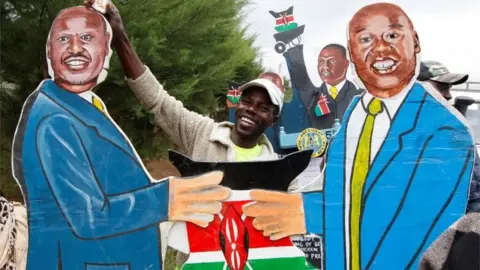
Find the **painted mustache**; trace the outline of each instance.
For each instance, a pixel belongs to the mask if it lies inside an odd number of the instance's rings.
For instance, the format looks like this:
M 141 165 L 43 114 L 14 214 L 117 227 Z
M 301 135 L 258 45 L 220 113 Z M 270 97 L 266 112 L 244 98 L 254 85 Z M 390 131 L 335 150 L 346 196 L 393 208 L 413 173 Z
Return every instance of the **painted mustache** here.
M 333 74 L 330 70 L 324 69 L 320 72 L 321 74 L 322 75 L 328 77 L 328 76 L 332 76 Z

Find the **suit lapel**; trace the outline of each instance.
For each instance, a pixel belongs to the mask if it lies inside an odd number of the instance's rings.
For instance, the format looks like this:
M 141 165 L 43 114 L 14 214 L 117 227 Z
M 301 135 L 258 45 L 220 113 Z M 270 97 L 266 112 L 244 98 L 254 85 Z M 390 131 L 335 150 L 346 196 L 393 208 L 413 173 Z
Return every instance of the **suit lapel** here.
M 126 141 L 126 137 L 122 136 L 118 128 L 113 124 L 113 120 L 109 119 L 109 117 L 100 111 L 93 105 L 80 96 L 59 88 L 53 81 L 48 80 L 42 88 L 42 91 L 59 105 L 74 116 L 85 125 L 95 129 L 98 134 L 123 149 L 132 154 L 131 149 Z
M 403 137 L 412 132 L 417 118 L 417 115 L 421 108 L 426 96 L 425 97 L 426 92 L 421 85 L 415 83 L 414 85 L 399 108 L 392 121 L 390 128 L 384 141 L 372 163 L 371 168 L 368 174 L 364 188 L 364 196 L 372 189 L 389 165 L 392 160 L 396 157 L 401 150 L 401 145 L 403 145 Z

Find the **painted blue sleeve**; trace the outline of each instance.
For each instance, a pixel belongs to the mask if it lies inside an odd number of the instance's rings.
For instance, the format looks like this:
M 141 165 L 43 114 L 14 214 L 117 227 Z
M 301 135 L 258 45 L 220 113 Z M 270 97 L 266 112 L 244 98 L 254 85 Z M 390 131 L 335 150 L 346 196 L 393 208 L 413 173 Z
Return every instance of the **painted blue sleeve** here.
M 424 144 L 413 175 L 400 206 L 401 211 L 398 211 L 392 221 L 394 221 L 378 251 L 375 258 L 394 258 L 398 265 L 398 269 L 409 269 L 414 265 L 418 265 L 418 261 L 430 243 L 434 241 L 441 233 L 463 215 L 465 211 L 474 158 L 474 147 L 472 138 L 467 129 L 458 129 L 444 128 L 436 131 Z M 388 268 L 389 260 L 375 260 L 375 264 L 378 269 Z M 398 253 L 395 248 L 390 247 L 400 247 L 403 251 Z M 424 196 L 428 191 L 428 199 Z M 415 228 L 410 229 L 413 223 Z
M 114 236 L 154 225 L 167 220 L 168 216 L 169 180 L 147 186 L 121 194 L 109 195 L 104 193 L 91 163 L 83 142 L 74 126 L 68 118 L 61 116 L 52 116 L 42 121 L 37 130 L 36 141 L 40 162 L 50 188 L 58 205 L 74 233 L 77 237 L 85 239 L 95 239 Z M 139 165 L 126 158 L 124 164 L 126 168 Z M 118 179 L 118 181 L 129 181 L 127 173 L 125 179 Z
M 323 192 L 313 192 L 309 193 L 303 193 L 302 195 L 303 201 L 303 205 L 305 217 L 305 224 L 307 233 L 311 233 L 319 235 L 323 235 L 324 231 L 323 224 L 324 211 L 324 207 L 323 200 L 324 202 Z

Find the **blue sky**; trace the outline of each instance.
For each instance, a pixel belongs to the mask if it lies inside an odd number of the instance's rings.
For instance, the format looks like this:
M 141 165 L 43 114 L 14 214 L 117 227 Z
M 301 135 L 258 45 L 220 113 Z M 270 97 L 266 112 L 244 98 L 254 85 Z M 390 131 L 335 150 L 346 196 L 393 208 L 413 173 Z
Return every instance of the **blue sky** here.
M 289 76 L 283 56 L 274 51 L 275 40 L 273 39 L 275 20 L 267 11 L 282 11 L 293 5 L 295 20 L 300 25 L 305 25 L 305 32 L 302 37 L 305 51 L 304 55 L 311 80 L 319 86 L 321 81 L 316 70 L 316 59 L 321 48 L 328 43 L 338 43 L 346 45 L 346 26 L 348 21 L 357 10 L 365 5 L 380 1 L 356 0 L 336 0 L 332 1 L 320 0 L 252 0 L 252 4 L 245 10 L 247 14 L 246 21 L 249 25 L 249 33 L 258 35 L 255 45 L 261 47 L 261 56 L 265 67 L 278 72 L 281 64 L 280 72 L 282 75 Z M 466 73 L 470 74 L 470 81 L 480 81 L 480 29 L 480 0 L 398 0 L 389 2 L 396 4 L 403 8 L 412 20 L 419 35 L 422 51 L 422 60 L 436 60 L 444 63 L 451 72 Z

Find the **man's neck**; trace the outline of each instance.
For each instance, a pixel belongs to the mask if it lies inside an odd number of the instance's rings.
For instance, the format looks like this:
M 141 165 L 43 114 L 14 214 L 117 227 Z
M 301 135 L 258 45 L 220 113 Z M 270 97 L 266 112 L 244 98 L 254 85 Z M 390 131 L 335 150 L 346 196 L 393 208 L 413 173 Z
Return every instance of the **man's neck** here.
M 339 79 L 333 82 L 332 81 L 330 85 L 330 83 L 325 83 L 329 86 L 334 86 L 338 88 L 339 88 L 338 86 L 344 81 L 345 81 L 344 77 L 343 79 Z
M 398 94 L 403 91 L 406 87 L 410 86 L 410 87 L 414 84 L 413 75 L 407 78 L 403 81 L 402 81 L 394 87 L 391 88 L 386 90 L 369 85 L 365 83 L 365 85 L 369 93 L 375 97 L 380 98 L 389 98 L 394 96 Z
M 327 89 L 329 92 L 331 88 L 333 86 L 335 86 L 338 92 L 339 91 L 342 89 L 346 82 L 346 79 L 342 79 L 344 80 L 337 81 L 333 84 L 334 83 L 330 84 L 326 83 Z
M 234 129 L 231 134 L 231 139 L 234 144 L 239 147 L 243 148 L 248 149 L 252 148 L 256 146 L 258 142 L 258 138 L 254 139 L 248 138 L 243 138 L 236 133 L 235 129 Z

